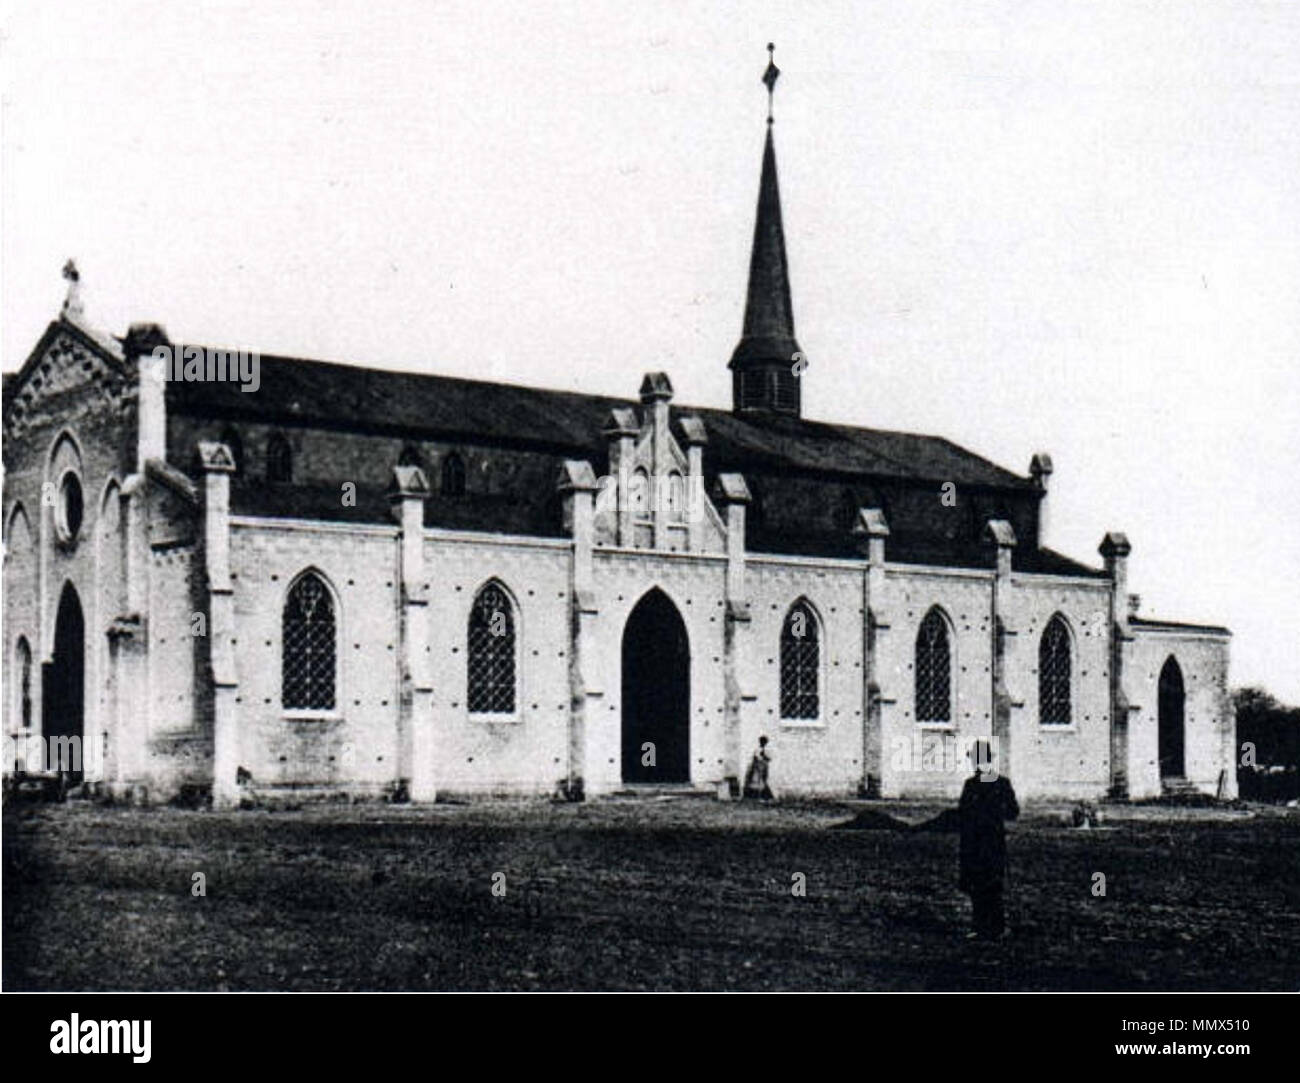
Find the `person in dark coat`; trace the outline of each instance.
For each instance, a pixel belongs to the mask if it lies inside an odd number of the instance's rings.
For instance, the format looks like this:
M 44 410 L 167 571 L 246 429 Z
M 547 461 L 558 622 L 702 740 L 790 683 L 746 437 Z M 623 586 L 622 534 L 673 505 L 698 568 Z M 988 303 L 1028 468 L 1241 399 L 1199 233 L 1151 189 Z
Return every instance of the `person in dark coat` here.
M 1007 858 L 1004 821 L 1018 818 L 1019 808 L 1011 783 L 993 769 L 991 746 L 988 741 L 980 740 L 974 746 L 975 773 L 965 782 L 958 808 L 960 827 L 959 886 L 972 900 L 974 932 L 969 935 L 983 939 L 998 939 L 1005 931 L 1003 894 L 1007 872 Z
M 760 735 L 759 746 L 751 761 L 744 783 L 743 796 L 748 799 L 772 800 L 773 796 L 768 780 L 770 758 L 766 749 L 768 738 Z

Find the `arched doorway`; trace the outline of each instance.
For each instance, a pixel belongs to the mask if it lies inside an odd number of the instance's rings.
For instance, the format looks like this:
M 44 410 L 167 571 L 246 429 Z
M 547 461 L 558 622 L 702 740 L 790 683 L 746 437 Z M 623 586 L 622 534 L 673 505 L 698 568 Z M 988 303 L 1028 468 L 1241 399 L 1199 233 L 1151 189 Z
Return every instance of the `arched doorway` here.
M 56 619 L 53 660 L 45 669 L 46 683 L 43 699 L 43 735 L 46 746 L 46 769 L 66 773 L 71 783 L 79 782 L 83 774 L 84 698 L 85 646 L 83 610 L 75 588 L 68 582 L 61 593 Z M 76 738 L 71 741 L 58 738 Z
M 1161 778 L 1180 778 L 1185 776 L 1184 742 L 1184 685 L 1181 670 L 1172 654 L 1164 664 L 1159 677 L 1158 692 L 1158 752 Z
M 661 591 L 655 588 L 643 597 L 627 619 L 622 641 L 622 778 L 625 783 L 688 783 L 690 770 L 689 728 L 690 695 L 689 644 L 685 626 L 675 604 Z

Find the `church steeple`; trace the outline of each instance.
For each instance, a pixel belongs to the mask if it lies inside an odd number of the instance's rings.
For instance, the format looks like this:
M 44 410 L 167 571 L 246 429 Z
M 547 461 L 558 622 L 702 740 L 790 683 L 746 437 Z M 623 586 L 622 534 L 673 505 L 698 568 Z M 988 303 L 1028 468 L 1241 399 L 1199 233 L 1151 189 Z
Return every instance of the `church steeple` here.
M 762 411 L 799 416 L 801 403 L 800 384 L 802 370 L 806 365 L 794 335 L 793 314 L 773 139 L 772 93 L 780 73 L 771 55 L 763 79 L 769 94 L 769 109 L 750 266 L 743 334 L 728 364 L 733 373 L 733 407 L 737 412 Z M 769 43 L 770 55 L 775 47 Z

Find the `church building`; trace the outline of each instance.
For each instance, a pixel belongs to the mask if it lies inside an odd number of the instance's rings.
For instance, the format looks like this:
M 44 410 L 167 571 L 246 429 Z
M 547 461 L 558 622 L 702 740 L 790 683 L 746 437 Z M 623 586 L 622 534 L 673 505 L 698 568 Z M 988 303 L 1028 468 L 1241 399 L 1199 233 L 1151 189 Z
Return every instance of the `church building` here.
M 256 387 L 232 377 L 250 356 L 172 344 L 156 323 L 110 337 L 86 322 L 71 265 L 68 302 L 3 388 L 3 723 L 11 774 L 57 743 L 80 748 L 78 771 L 92 792 L 154 803 L 197 792 L 226 807 L 279 795 L 431 801 L 450 794 L 537 794 L 581 800 L 644 786 L 701 789 L 734 797 L 761 735 L 767 737 L 776 794 L 955 798 L 970 768 L 966 750 L 984 736 L 1021 796 L 1054 799 L 1145 798 L 1180 789 L 1235 796 L 1235 722 L 1227 690 L 1228 630 L 1140 617 L 1127 580 L 1128 540 L 1105 532 L 1095 567 L 1044 546 L 1052 459 L 1037 453 L 1021 475 L 939 437 L 820 422 L 802 416 L 802 383 L 810 377 L 797 340 L 769 110 L 743 326 L 731 357 L 731 409 L 687 407 L 667 372 L 648 372 L 625 399 L 256 354 Z

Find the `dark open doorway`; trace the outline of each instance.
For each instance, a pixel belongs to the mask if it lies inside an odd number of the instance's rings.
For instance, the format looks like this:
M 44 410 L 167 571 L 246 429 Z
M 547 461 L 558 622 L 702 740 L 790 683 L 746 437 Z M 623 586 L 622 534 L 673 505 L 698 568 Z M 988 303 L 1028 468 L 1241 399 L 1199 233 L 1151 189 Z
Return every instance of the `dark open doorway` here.
M 689 646 L 686 628 L 676 607 L 663 592 L 655 588 L 643 597 L 627 619 L 622 642 L 622 779 L 628 783 L 688 783 L 690 767 L 689 730 L 690 691 Z
M 1185 701 L 1183 677 L 1179 665 L 1171 654 L 1164 665 L 1159 676 L 1158 693 L 1158 752 L 1161 778 L 1182 778 L 1185 774 L 1184 705 Z
M 76 590 L 69 582 L 62 591 L 56 618 L 53 661 L 44 668 L 45 685 L 43 692 L 42 728 L 46 751 L 46 770 L 63 773 L 71 784 L 81 781 L 84 770 L 84 691 L 85 643 L 83 611 Z

